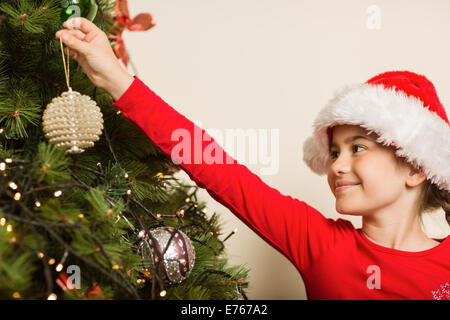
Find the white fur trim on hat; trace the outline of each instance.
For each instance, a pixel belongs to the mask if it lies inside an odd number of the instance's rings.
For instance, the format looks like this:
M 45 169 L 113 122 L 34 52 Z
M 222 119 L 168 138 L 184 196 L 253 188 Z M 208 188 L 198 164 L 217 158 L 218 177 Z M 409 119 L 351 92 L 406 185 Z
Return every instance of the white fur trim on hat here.
M 450 192 L 450 126 L 435 113 L 428 110 L 419 99 L 407 95 L 402 91 L 384 87 L 384 85 L 358 84 L 345 87 L 320 111 L 313 125 L 313 135 L 306 140 L 303 146 L 303 159 L 312 171 L 320 175 L 326 174 L 331 162 L 327 132 L 327 127 L 343 124 L 358 125 L 368 130 L 369 134 L 374 132 L 380 136 L 376 141 L 388 147 L 392 142 L 399 147 L 396 151 L 396 156 L 403 157 L 411 164 L 421 166 L 428 179 L 440 188 Z

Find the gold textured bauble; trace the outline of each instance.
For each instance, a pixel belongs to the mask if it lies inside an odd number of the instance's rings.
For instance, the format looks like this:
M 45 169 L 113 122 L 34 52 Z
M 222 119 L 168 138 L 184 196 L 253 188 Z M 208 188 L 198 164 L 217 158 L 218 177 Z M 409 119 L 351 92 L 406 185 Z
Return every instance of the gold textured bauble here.
M 100 109 L 95 102 L 88 96 L 82 95 L 78 92 L 74 91 L 69 86 L 69 90 L 54 98 L 46 108 L 43 115 L 43 130 L 47 139 L 53 144 L 69 153 L 75 154 L 84 152 L 86 148 L 93 147 L 95 141 L 98 141 L 103 129 L 103 116 Z

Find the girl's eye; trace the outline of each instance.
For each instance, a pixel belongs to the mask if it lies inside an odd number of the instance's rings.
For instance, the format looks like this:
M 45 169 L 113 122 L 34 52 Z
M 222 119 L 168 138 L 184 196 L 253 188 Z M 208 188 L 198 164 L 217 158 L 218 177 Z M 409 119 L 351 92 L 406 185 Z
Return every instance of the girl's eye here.
M 339 153 L 336 151 L 331 151 L 330 153 L 330 157 L 333 159 L 337 158 L 337 156 L 338 155 L 335 155 Z M 359 145 L 354 145 L 352 146 L 354 151 L 355 149 L 360 148 L 365 149 L 365 148 Z
M 352 147 L 356 148 L 360 148 L 365 149 L 365 148 L 359 145 L 355 145 Z

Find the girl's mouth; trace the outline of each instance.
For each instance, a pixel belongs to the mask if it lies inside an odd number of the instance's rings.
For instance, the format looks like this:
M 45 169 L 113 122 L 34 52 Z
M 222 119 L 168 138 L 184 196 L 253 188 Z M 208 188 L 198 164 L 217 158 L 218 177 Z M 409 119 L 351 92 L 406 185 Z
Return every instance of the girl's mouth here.
M 337 187 L 335 190 L 337 194 L 338 193 L 344 192 L 355 187 L 360 184 L 355 184 L 353 185 L 349 185 Z

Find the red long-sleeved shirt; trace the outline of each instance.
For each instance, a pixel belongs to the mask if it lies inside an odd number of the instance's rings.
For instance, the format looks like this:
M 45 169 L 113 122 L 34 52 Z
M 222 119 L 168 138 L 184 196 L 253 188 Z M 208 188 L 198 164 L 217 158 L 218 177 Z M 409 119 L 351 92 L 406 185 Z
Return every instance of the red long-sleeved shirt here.
M 291 261 L 301 274 L 309 299 L 450 299 L 450 236 L 440 240 L 440 244 L 428 250 L 419 252 L 406 252 L 377 245 L 369 240 L 347 220 L 342 219 L 334 220 L 326 217 L 307 203 L 283 194 L 266 184 L 254 173 L 231 157 L 202 129 L 171 107 L 135 76 L 132 84 L 122 96 L 113 103 L 126 117 L 137 125 L 151 140 L 157 146 L 185 171 L 198 186 L 205 189 L 217 201 L 226 207 L 262 238 Z M 216 161 L 212 163 L 202 155 L 210 154 L 213 148 Z M 200 143 L 194 141 L 194 134 L 200 133 L 202 138 Z M 192 140 L 187 140 L 182 136 L 188 132 Z M 180 143 L 184 143 L 184 150 L 180 151 Z

